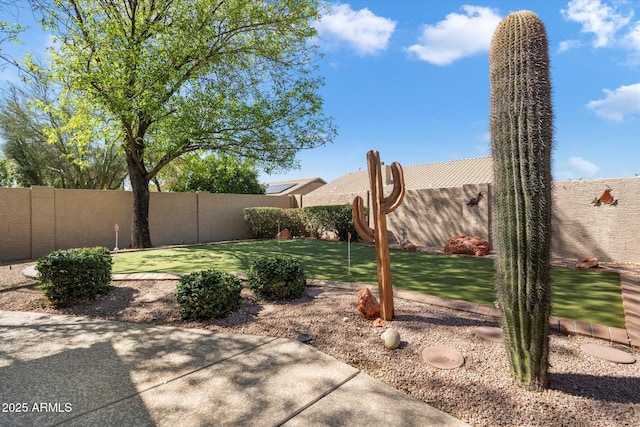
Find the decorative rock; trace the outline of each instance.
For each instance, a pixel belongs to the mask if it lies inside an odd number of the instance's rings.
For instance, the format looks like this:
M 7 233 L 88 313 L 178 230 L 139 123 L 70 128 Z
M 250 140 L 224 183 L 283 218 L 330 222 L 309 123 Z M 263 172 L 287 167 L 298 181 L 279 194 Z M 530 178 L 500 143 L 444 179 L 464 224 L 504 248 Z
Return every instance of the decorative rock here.
M 368 288 L 361 288 L 358 292 L 358 300 L 357 304 L 359 312 L 366 318 L 371 319 L 375 318 L 380 316 L 380 305 L 375 297 Z
M 386 323 L 386 321 L 380 318 L 376 318 L 372 323 L 372 326 L 375 327 L 384 327 Z
M 612 347 L 598 344 L 585 344 L 580 347 L 584 352 L 592 356 L 615 363 L 626 364 L 632 364 L 637 360 L 630 354 L 621 350 L 616 349 Z
M 348 322 L 349 320 L 349 318 L 347 317 L 343 317 L 342 320 L 344 322 Z
M 423 350 L 422 355 L 423 360 L 428 364 L 439 369 L 454 369 L 464 365 L 464 358 L 461 353 L 454 349 L 443 345 L 438 345 L 436 346 L 428 347 Z
M 444 247 L 444 251 L 450 254 L 461 254 L 479 256 L 484 256 L 489 254 L 491 250 L 491 243 L 478 237 L 459 235 L 451 238 Z
M 576 261 L 575 267 L 578 268 L 586 268 L 584 269 L 593 268 L 599 268 L 599 264 L 597 258 L 589 257 L 590 258 L 585 258 L 577 262 Z
M 401 244 L 401 248 L 408 251 L 417 251 L 417 247 L 415 244 L 408 240 L 404 240 Z
M 285 228 L 278 233 L 277 233 L 275 238 L 277 239 L 284 240 L 292 239 L 293 238 L 292 234 L 290 230 Z
M 475 329 L 475 333 L 480 337 L 487 340 L 494 342 L 504 342 L 504 336 L 503 332 L 501 328 L 495 327 L 482 326 Z
M 380 336 L 384 343 L 384 346 L 388 349 L 396 349 L 400 345 L 401 341 L 400 335 L 398 331 L 392 328 L 389 328 Z
M 315 337 L 311 334 L 304 333 L 297 336 L 296 335 L 296 340 L 303 343 L 307 343 L 313 340 L 314 338 Z

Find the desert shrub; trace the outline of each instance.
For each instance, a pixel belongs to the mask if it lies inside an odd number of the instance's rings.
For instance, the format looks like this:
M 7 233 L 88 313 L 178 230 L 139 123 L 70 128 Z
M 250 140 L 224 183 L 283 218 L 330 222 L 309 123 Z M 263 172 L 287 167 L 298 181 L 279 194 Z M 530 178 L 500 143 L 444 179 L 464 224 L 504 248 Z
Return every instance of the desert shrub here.
M 104 247 L 58 250 L 40 258 L 37 263 L 38 279 L 41 284 L 40 288 L 48 300 L 56 307 L 68 307 L 83 299 L 89 299 L 108 292 L 110 288 L 112 265 L 113 261 L 108 249 Z
M 353 223 L 352 212 L 352 207 L 349 203 L 342 205 L 311 206 L 303 208 L 304 213 L 303 216 L 308 234 L 315 237 L 320 237 L 327 232 L 333 232 L 342 241 L 346 241 L 350 232 L 353 237 L 357 236 Z
M 278 231 L 278 219 L 280 222 L 280 230 L 289 229 L 294 236 L 300 236 L 304 235 L 305 229 L 301 215 L 300 209 L 286 209 L 270 207 L 258 207 L 254 208 L 244 208 L 244 219 L 249 228 L 251 235 L 255 238 L 261 239 L 274 238 Z
M 303 294 L 306 283 L 306 277 L 301 263 L 296 259 L 290 256 L 284 255 L 276 255 L 272 256 L 263 256 L 256 259 L 248 271 L 248 286 L 259 296 L 267 300 L 287 300 L 299 298 Z
M 242 286 L 240 280 L 233 275 L 216 270 L 212 269 L 196 272 L 181 277 L 177 286 L 176 298 L 180 307 L 179 311 L 182 319 L 224 318 L 239 307 Z
M 342 205 L 312 206 L 303 208 L 287 209 L 268 207 L 244 208 L 244 219 L 250 230 L 252 236 L 259 239 L 274 238 L 278 230 L 278 219 L 280 222 L 280 230 L 289 229 L 294 236 L 302 236 L 318 238 L 329 232 L 333 232 L 341 241 L 346 241 L 350 232 L 356 238 L 357 234 L 353 224 L 351 204 Z

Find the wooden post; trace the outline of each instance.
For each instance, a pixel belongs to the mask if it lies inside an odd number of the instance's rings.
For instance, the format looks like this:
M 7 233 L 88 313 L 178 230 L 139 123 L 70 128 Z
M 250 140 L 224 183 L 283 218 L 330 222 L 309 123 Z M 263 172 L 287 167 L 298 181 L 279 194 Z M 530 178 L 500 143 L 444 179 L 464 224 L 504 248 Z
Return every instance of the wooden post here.
M 364 212 L 364 203 L 361 197 L 357 196 L 354 200 L 352 213 L 355 228 L 362 239 L 375 244 L 377 261 L 377 268 L 380 302 L 380 310 L 381 318 L 385 320 L 392 320 L 394 313 L 393 291 L 387 230 L 386 215 L 396 209 L 401 203 L 404 197 L 405 189 L 403 172 L 399 163 L 395 162 L 391 165 L 393 180 L 393 189 L 390 195 L 385 198 L 380 159 L 378 151 L 372 150 L 367 153 L 367 159 L 371 190 L 371 207 L 375 229 L 370 228 L 366 222 Z

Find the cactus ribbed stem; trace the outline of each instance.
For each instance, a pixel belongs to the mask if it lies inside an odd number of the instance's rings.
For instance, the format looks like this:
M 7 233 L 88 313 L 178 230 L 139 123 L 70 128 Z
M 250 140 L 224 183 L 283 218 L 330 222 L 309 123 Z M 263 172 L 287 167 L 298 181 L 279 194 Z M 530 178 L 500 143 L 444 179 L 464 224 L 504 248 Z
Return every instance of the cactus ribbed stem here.
M 530 389 L 545 389 L 548 385 L 549 319 L 551 311 L 550 253 L 551 223 L 551 159 L 553 124 L 547 36 L 544 25 L 532 11 L 519 11 L 509 15 L 500 23 L 493 36 L 490 53 L 491 111 L 490 117 L 491 141 L 494 161 L 496 218 L 494 235 L 498 258 L 496 262 L 496 288 L 501 309 L 506 344 L 513 375 L 518 384 Z
M 390 195 L 385 198 L 383 192 L 381 164 L 378 151 L 372 150 L 367 153 L 367 160 L 372 199 L 371 208 L 375 229 L 368 226 L 364 213 L 364 203 L 361 197 L 357 196 L 354 200 L 352 213 L 355 228 L 361 238 L 371 243 L 375 243 L 376 251 L 379 292 L 380 298 L 380 317 L 385 320 L 392 320 L 394 313 L 393 291 L 387 230 L 386 215 L 394 210 L 401 204 L 405 193 L 404 176 L 401 166 L 395 161 L 391 166 L 394 186 Z

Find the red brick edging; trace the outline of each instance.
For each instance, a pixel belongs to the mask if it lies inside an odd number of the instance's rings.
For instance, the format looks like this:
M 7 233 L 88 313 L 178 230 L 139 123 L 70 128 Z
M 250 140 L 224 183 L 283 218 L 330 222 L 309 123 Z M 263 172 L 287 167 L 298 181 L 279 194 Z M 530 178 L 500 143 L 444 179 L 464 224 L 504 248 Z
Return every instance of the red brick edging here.
M 640 327 L 630 332 L 624 329 L 551 316 L 550 321 L 550 329 L 569 335 L 581 335 L 606 340 L 610 342 L 629 346 L 640 347 Z M 493 306 L 440 297 L 396 289 L 393 295 L 399 298 L 461 311 L 490 316 L 499 319 L 501 318 L 501 310 Z M 375 290 L 376 286 L 364 284 L 310 279 L 306 282 L 310 286 L 316 286 L 320 287 L 327 286 L 345 289 L 354 290 L 365 287 Z M 635 292 L 635 296 L 638 300 L 638 304 L 633 304 L 634 309 L 640 306 L 640 285 L 637 280 L 634 281 L 632 276 L 626 273 L 620 273 L 623 286 L 623 301 L 625 301 L 624 288 L 625 284 Z M 629 329 L 629 324 L 627 307 L 625 304 L 625 321 Z M 640 320 L 640 313 L 630 313 Z

